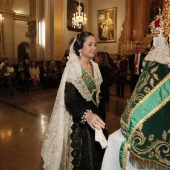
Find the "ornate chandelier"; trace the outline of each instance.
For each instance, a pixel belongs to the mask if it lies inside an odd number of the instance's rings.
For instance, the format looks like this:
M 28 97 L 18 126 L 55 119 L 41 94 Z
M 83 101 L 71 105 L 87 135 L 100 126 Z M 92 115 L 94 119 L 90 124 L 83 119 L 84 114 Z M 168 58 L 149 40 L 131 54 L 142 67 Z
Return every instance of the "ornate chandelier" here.
M 74 15 L 73 13 L 72 24 L 72 26 L 75 28 L 76 27 L 80 29 L 81 28 L 83 27 L 81 26 L 86 26 L 87 25 L 87 21 L 86 14 L 85 15 L 82 11 L 81 13 L 82 9 L 81 4 L 80 6 L 81 1 L 79 1 L 79 6 L 77 7 L 77 11 Z

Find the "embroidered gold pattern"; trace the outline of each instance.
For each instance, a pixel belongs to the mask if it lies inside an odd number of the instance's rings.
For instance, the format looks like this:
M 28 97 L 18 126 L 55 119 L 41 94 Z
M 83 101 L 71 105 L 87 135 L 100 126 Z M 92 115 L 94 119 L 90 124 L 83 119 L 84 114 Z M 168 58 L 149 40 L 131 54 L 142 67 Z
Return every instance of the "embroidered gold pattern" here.
M 138 123 L 134 128 L 129 136 L 129 137 L 125 145 L 125 146 L 131 142 L 133 137 L 135 136 L 133 135 L 137 132 L 136 131 L 140 126 L 140 124 L 143 124 L 147 119 L 153 115 L 158 111 L 168 102 L 170 102 L 170 96 L 168 97 L 167 98 L 167 99 L 163 101 L 164 102 L 159 105 L 147 115 L 144 119 L 139 122 Z M 126 166 L 126 161 L 127 151 L 127 147 L 125 147 L 124 152 L 124 156 L 123 161 L 124 159 L 122 166 L 124 169 Z M 161 158 L 159 151 L 160 148 L 159 144 L 158 147 L 156 148 L 159 148 L 159 149 L 157 149 L 156 150 L 157 156 L 160 161 L 161 161 L 165 160 Z M 167 147 L 167 150 L 162 150 L 166 152 L 164 153 L 168 152 L 166 153 L 170 152 L 170 144 L 167 145 L 166 141 L 165 143 L 164 141 L 164 146 Z M 143 143 L 144 141 L 144 136 L 142 141 Z M 169 162 L 168 165 L 170 165 Z M 169 133 L 169 130 L 168 131 Z
M 161 162 L 166 162 L 167 166 L 169 166 L 170 165 L 170 161 L 168 159 L 170 152 L 170 145 L 169 141 L 166 141 L 168 133 L 169 132 L 164 131 L 162 135 L 162 140 L 157 140 L 153 142 L 152 142 L 150 146 L 146 146 L 146 148 L 144 149 L 140 149 L 139 147 L 145 144 L 147 137 L 144 136 L 142 132 L 143 131 L 137 130 L 134 134 L 134 136 L 132 142 L 132 147 L 137 154 L 138 152 L 138 155 L 144 155 L 149 154 L 149 157 L 152 158 L 154 157 L 158 159 L 160 163 Z M 150 138 L 150 136 L 154 136 L 150 134 L 148 138 Z M 163 158 L 162 156 L 162 152 L 164 156 Z
M 128 101 L 127 106 L 121 118 L 121 124 L 123 128 L 127 129 L 128 126 L 130 122 L 130 118 L 132 114 L 139 106 L 142 103 L 147 99 L 149 98 L 149 96 L 165 83 L 169 78 L 170 80 L 170 73 L 156 85 L 153 84 L 155 84 L 155 80 L 159 80 L 158 76 L 155 72 L 158 70 L 158 66 L 155 67 L 150 70 L 150 73 L 146 71 L 142 73 L 142 76 L 141 76 L 139 81 L 137 82 L 141 82 L 140 84 L 138 83 L 136 87 L 136 89 L 133 93 L 131 99 Z M 126 159 L 128 147 L 127 146 L 131 141 L 135 134 L 137 129 L 142 126 L 145 121 L 152 116 L 163 107 L 166 103 L 170 101 L 170 96 L 169 96 L 161 103 L 149 113 L 148 114 L 145 118 L 138 122 L 131 132 L 125 144 L 124 150 L 124 154 L 122 162 L 122 169 L 124 170 L 126 166 Z M 169 161 L 165 159 L 167 158 L 162 158 L 161 156 L 161 152 L 165 154 L 168 154 L 166 153 L 170 152 L 170 145 L 169 143 L 164 141 L 164 142 L 157 141 L 150 146 L 149 147 L 151 148 L 147 148 L 147 152 L 148 150 L 151 151 L 153 147 L 154 148 L 155 148 L 156 154 L 155 156 L 161 161 L 159 162 L 164 162 Z M 151 87 L 153 87 L 152 91 L 148 88 L 144 88 L 147 83 L 148 82 L 149 82 Z M 138 93 L 142 88 L 146 90 L 142 90 L 147 93 L 145 95 Z M 146 138 L 144 136 L 140 136 L 143 138 L 140 138 L 140 143 L 142 143 L 144 142 Z M 154 62 L 149 62 L 148 66 L 149 65 L 153 65 L 156 63 Z M 154 137 L 155 136 L 150 136 L 150 140 L 152 141 Z M 161 150 L 161 149 L 162 145 L 163 146 L 167 149 Z M 150 154 L 150 157 L 152 157 L 152 151 Z M 170 165 L 170 162 L 167 162 L 167 165 Z M 132 106 L 132 102 L 134 106 L 133 108 Z M 150 77 L 150 81 L 148 81 L 149 79 Z M 168 133 L 170 131 L 169 129 Z M 165 155 L 168 156 L 170 155 Z
M 152 81 L 157 80 L 159 80 L 158 76 L 155 72 L 158 70 L 158 66 L 157 66 L 153 68 L 152 68 L 150 72 L 144 71 L 140 77 L 138 82 L 139 82 L 136 87 L 135 90 L 132 95 L 130 100 L 127 103 L 127 105 L 122 115 L 121 120 L 121 124 L 126 128 L 127 128 L 130 121 L 130 118 L 132 114 L 137 107 L 143 102 L 158 88 L 170 77 L 170 74 L 168 75 L 161 81 L 151 90 L 146 86 L 148 83 L 149 78 L 154 80 L 150 81 L 150 86 L 152 86 Z M 142 88 L 146 89 L 144 90 L 143 91 L 148 93 L 145 94 L 140 93 L 138 92 L 143 90 L 142 89 Z M 157 62 L 149 62 L 148 65 L 152 66 Z M 134 105 L 134 107 L 131 106 Z M 153 77 L 155 78 L 152 78 Z
M 154 139 L 154 135 L 152 133 L 151 135 L 149 135 L 148 139 L 150 140 L 148 141 L 153 141 Z

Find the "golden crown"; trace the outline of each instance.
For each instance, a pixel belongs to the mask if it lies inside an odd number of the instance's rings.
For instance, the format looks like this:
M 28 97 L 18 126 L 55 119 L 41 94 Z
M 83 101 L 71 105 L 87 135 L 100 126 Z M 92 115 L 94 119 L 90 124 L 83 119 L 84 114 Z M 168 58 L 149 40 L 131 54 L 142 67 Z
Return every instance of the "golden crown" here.
M 164 23 L 163 14 L 161 14 L 161 9 L 159 9 L 159 13 L 154 19 L 149 26 L 150 26 L 151 32 L 151 34 L 159 35 L 163 35 L 164 31 Z
M 170 0 L 166 0 L 165 2 L 165 6 L 162 15 L 161 13 L 161 9 L 159 9 L 159 13 L 154 19 L 151 23 L 150 25 L 151 33 L 152 34 L 157 35 L 155 36 L 160 35 L 165 36 L 166 40 L 168 40 L 169 39 L 170 41 Z

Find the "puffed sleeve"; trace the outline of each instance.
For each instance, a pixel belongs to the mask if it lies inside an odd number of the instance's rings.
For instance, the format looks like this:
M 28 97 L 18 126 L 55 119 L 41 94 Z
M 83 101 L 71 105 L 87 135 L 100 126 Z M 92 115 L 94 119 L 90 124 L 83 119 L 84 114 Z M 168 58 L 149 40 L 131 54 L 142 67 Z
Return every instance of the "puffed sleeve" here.
M 91 101 L 89 102 L 84 99 L 72 83 L 70 83 L 66 82 L 65 91 L 65 102 L 66 108 L 68 111 L 73 117 L 75 119 L 81 123 L 83 123 L 82 120 L 86 111 L 90 111 L 94 110 L 94 107 L 92 102 Z

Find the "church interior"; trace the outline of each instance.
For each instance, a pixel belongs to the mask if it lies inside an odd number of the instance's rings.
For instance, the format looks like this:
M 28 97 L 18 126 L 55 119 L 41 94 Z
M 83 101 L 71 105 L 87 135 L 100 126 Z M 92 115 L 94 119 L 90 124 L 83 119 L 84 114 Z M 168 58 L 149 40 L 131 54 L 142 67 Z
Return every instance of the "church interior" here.
M 85 25 L 79 28 L 75 28 L 72 24 L 72 19 L 73 13 L 77 12 L 77 8 L 78 2 L 74 0 L 0 0 L 0 59 L 9 58 L 9 63 L 15 67 L 20 62 L 29 59 L 24 57 L 27 53 L 30 60 L 34 60 L 40 64 L 45 60 L 48 61 L 54 60 L 60 65 L 65 50 L 69 48 L 70 44 L 77 33 L 84 31 L 88 31 L 93 33 L 97 40 L 97 51 L 103 51 L 109 54 L 114 63 L 116 63 L 120 54 L 130 55 L 134 53 L 134 44 L 141 43 L 143 52 L 147 53 L 148 46 L 153 38 L 149 28 L 149 24 L 164 6 L 166 0 L 81 0 L 82 10 L 86 15 L 87 21 Z M 41 157 L 41 150 L 43 139 L 50 117 L 57 93 L 57 87 L 45 91 L 41 86 L 38 91 L 21 92 L 16 87 L 14 90 L 14 96 L 9 96 L 7 88 L 1 89 L 0 94 L 0 166 L 0 170 L 38 170 Z M 125 85 L 125 98 L 116 98 L 116 88 L 114 82 L 110 88 L 110 102 L 106 104 L 106 125 L 108 130 L 108 134 L 111 134 L 120 128 L 120 117 L 130 96 L 130 86 L 128 81 Z M 113 31 L 111 36 L 106 37 L 102 37 L 100 26 L 102 18 L 109 10 L 113 24 Z

